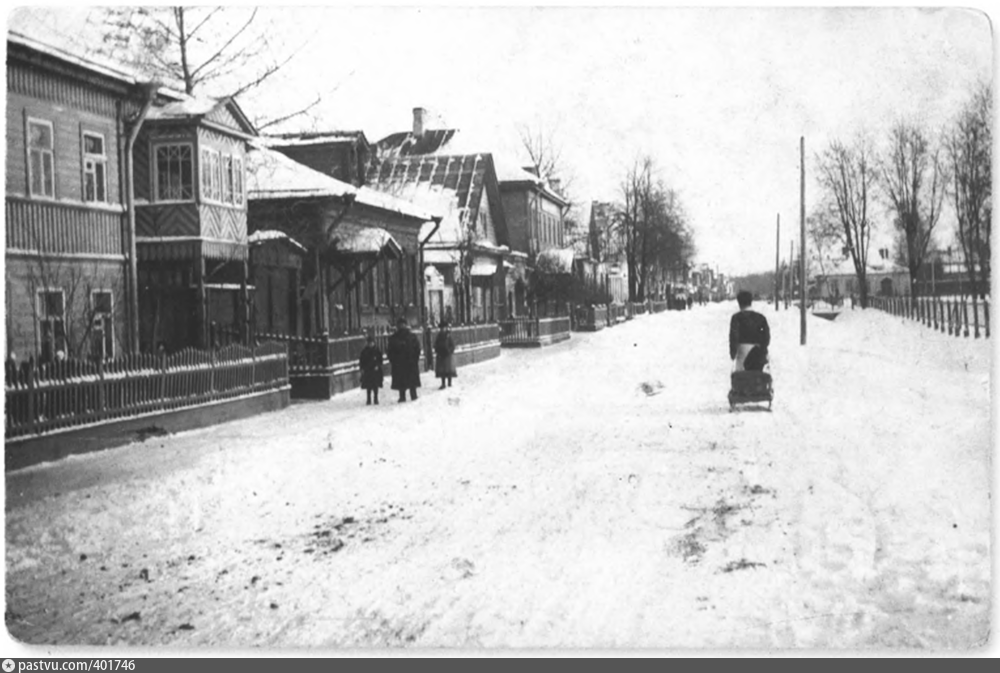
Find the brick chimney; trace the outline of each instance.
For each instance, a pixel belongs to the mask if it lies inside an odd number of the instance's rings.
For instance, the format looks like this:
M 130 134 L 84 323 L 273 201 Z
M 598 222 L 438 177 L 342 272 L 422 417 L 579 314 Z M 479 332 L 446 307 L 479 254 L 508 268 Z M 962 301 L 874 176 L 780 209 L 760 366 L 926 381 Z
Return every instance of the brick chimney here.
M 426 128 L 425 128 L 427 117 L 427 110 L 421 107 L 413 108 L 413 127 L 412 134 L 418 138 L 422 137 Z

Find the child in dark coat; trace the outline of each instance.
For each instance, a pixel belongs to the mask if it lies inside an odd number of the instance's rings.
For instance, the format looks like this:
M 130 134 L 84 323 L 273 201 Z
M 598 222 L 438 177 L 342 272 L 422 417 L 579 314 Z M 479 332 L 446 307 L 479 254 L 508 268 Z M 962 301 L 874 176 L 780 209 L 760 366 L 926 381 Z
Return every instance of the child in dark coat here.
M 366 404 L 371 406 L 374 398 L 374 404 L 379 405 L 378 393 L 383 384 L 383 354 L 375 343 L 374 336 L 369 334 L 366 341 L 366 345 L 360 353 L 359 366 L 361 374 L 361 387 L 366 390 L 367 398 Z

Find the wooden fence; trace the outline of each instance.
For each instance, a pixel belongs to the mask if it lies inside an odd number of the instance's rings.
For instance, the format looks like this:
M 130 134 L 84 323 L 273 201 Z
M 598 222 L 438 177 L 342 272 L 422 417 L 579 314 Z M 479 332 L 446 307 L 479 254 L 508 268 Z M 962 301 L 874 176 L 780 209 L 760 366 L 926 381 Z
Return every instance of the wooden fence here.
M 68 361 L 36 366 L 29 363 L 19 369 L 8 365 L 5 386 L 5 422 L 7 439 L 38 434 L 104 421 L 128 418 L 148 413 L 174 410 L 289 386 L 288 357 L 284 343 L 266 343 L 253 348 L 236 345 L 213 351 L 184 350 L 172 355 L 139 354 L 106 361 Z
M 872 307 L 886 312 L 892 315 L 918 321 L 927 326 L 954 336 L 990 337 L 990 313 L 989 300 L 974 300 L 968 297 L 946 298 L 918 297 L 915 301 L 908 297 L 877 297 L 870 299 Z
M 625 320 L 628 318 L 628 306 L 625 304 L 609 304 L 607 316 L 609 326 L 616 324 Z
M 499 321 L 501 346 L 540 346 L 547 345 L 570 338 L 570 316 L 565 316 L 548 318 L 526 317 L 514 317 Z

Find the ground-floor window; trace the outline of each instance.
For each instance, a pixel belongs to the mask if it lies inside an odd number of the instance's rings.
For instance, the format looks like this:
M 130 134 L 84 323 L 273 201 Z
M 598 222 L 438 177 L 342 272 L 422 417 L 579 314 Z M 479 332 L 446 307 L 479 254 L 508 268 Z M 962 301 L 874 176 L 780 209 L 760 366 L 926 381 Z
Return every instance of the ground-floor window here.
M 105 359 L 114 357 L 114 317 L 113 294 L 107 290 L 94 290 L 91 295 L 92 322 L 91 341 L 91 353 L 94 358 Z
M 62 289 L 47 289 L 38 291 L 37 302 L 37 323 L 39 339 L 39 351 L 42 362 L 50 362 L 58 357 L 63 358 L 67 355 L 65 324 L 65 297 Z

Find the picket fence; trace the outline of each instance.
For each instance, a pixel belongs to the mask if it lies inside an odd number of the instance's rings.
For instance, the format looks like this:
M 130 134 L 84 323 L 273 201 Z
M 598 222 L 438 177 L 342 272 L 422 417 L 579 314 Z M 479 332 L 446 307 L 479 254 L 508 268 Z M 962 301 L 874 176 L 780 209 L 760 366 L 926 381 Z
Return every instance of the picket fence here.
M 265 343 L 254 347 L 234 345 L 214 351 L 186 349 L 170 355 L 138 354 L 94 362 L 71 360 L 38 365 L 28 362 L 19 367 L 8 362 L 5 380 L 5 426 L 7 439 L 33 435 L 100 422 L 196 406 L 269 390 L 280 389 L 289 385 L 288 354 L 284 343 Z

